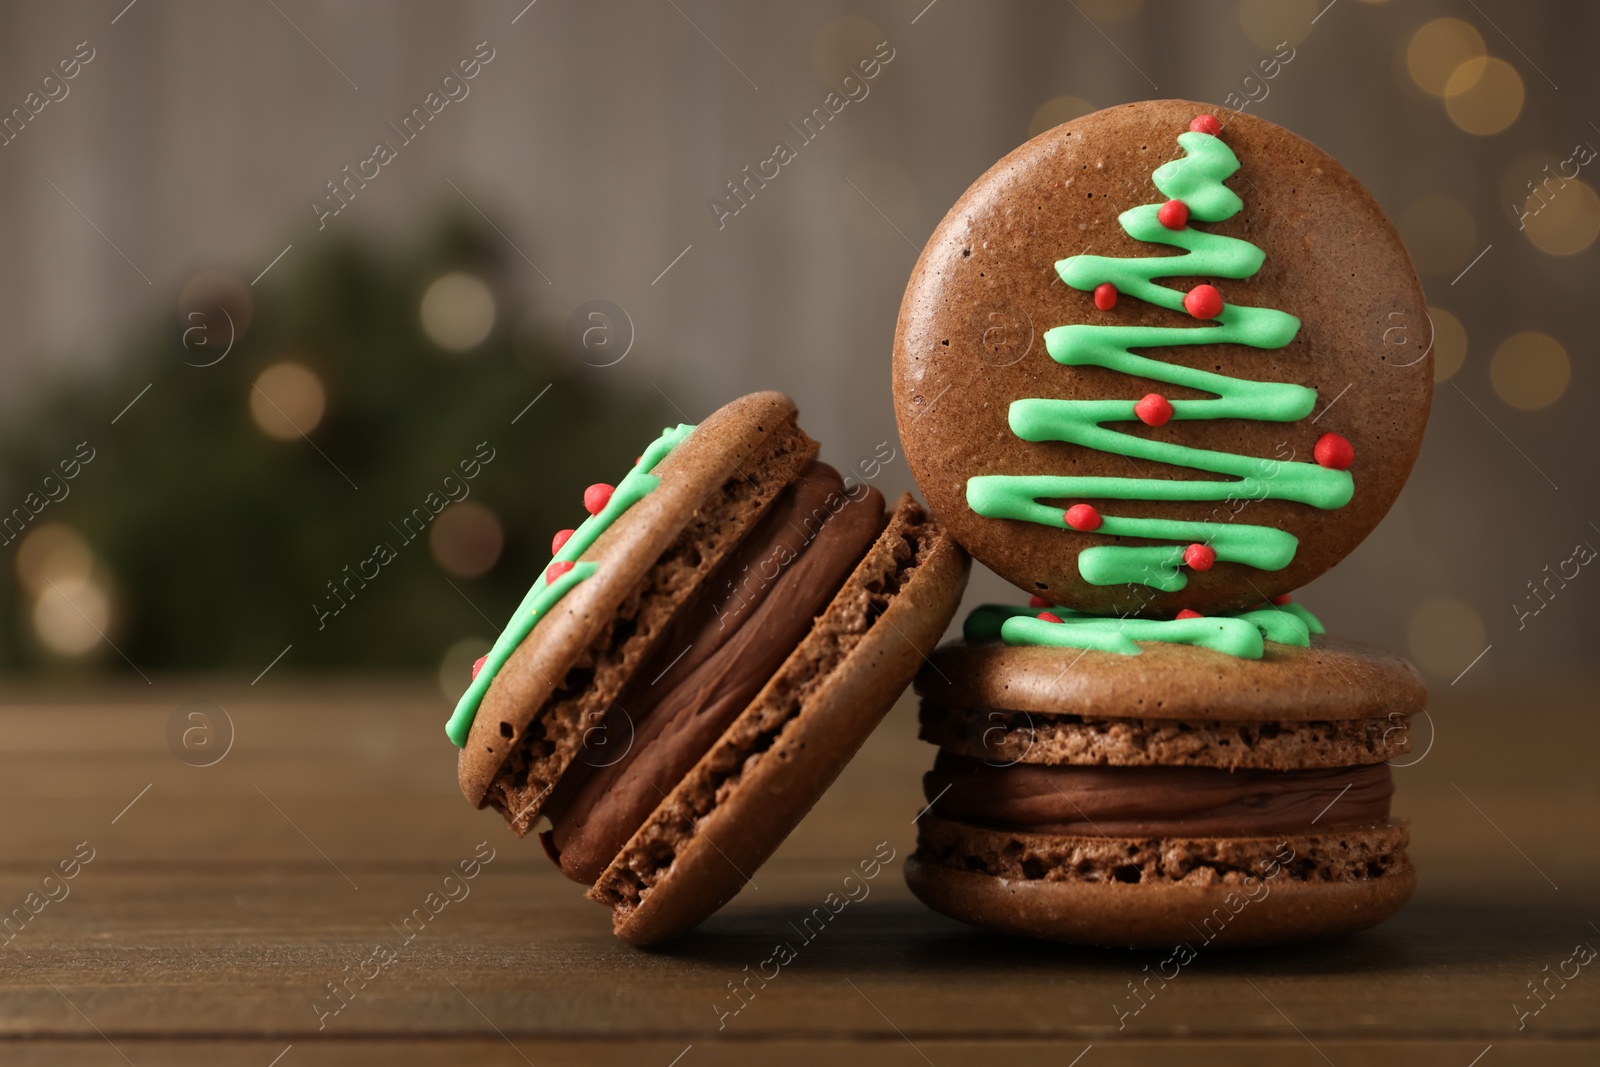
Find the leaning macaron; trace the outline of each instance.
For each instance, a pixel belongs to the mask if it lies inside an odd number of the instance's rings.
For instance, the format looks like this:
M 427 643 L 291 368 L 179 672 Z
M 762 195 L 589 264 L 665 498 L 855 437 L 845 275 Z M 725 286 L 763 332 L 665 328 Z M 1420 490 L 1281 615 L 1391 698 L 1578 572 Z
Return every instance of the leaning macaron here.
M 1407 823 L 1391 816 L 1389 757 L 1408 751 L 1407 723 L 1425 705 L 1426 691 L 1414 668 L 1394 654 L 1313 633 L 1299 645 L 1267 640 L 1258 656 L 1233 655 L 1197 645 L 1139 641 L 1135 653 L 1000 643 L 980 610 L 964 641 L 939 649 L 917 679 L 923 737 L 942 749 L 924 784 L 928 808 L 918 820 L 919 844 L 905 872 L 914 894 L 938 911 L 980 927 L 1052 940 L 1117 947 L 1248 945 L 1296 941 L 1364 930 L 1396 913 L 1415 889 Z M 1201 619 L 1192 624 L 1227 629 L 1231 619 Z
M 758 393 L 735 400 L 696 426 L 673 427 L 648 446 L 622 481 L 585 495 L 590 517 L 566 536 L 487 657 L 446 729 L 461 748 L 458 779 L 469 802 L 498 809 L 519 837 L 547 817 L 544 847 L 566 875 L 591 887 L 589 897 L 612 908 L 615 933 L 637 944 L 652 944 L 685 932 L 732 898 L 827 788 L 910 680 L 949 622 L 965 584 L 968 559 L 908 494 L 888 511 L 879 491 L 815 461 L 818 445 L 797 426 L 794 402 L 778 393 Z

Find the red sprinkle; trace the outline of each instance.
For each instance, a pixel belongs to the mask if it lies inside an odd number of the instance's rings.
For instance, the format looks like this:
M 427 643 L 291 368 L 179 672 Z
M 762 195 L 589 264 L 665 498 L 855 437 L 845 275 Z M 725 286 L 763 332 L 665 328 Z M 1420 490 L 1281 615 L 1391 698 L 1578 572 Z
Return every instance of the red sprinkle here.
M 1183 300 L 1184 307 L 1193 317 L 1203 320 L 1213 319 L 1223 311 L 1224 302 L 1218 290 L 1209 284 L 1201 284 L 1188 291 Z
M 1040 620 L 1052 623 L 1061 623 L 1063 620 L 1058 616 L 1050 612 L 1041 612 L 1035 617 Z
M 1099 310 L 1108 311 L 1115 307 L 1119 294 L 1114 284 L 1107 282 L 1103 282 L 1096 287 L 1093 292 L 1093 298 L 1095 305 Z
M 1068 526 L 1076 531 L 1088 532 L 1098 529 L 1102 524 L 1102 517 L 1094 507 L 1086 504 L 1076 504 L 1067 509 L 1064 517 Z
M 487 655 L 477 659 L 472 666 L 471 674 L 473 681 L 478 676 L 487 659 Z
M 1327 469 L 1347 470 L 1353 461 L 1353 447 L 1347 439 L 1337 433 L 1325 433 L 1317 441 L 1314 447 L 1313 454 L 1316 462 Z
M 1052 606 L 1052 602 L 1038 595 L 1032 595 L 1029 602 L 1031 608 L 1047 608 Z
M 1215 136 L 1219 136 L 1222 128 L 1219 121 L 1212 114 L 1203 114 L 1193 119 L 1189 127 L 1191 131 L 1200 132 Z
M 1199 543 L 1193 543 L 1184 551 L 1183 558 L 1188 566 L 1197 571 L 1208 571 L 1216 561 L 1216 552 L 1209 546 Z
M 570 529 L 566 529 L 557 532 L 553 537 L 552 546 L 552 555 L 558 554 L 562 548 L 574 534 L 576 530 Z
M 1188 609 L 1184 609 L 1177 612 L 1176 619 L 1192 619 L 1205 617 L 1201 613 Z
M 548 567 L 546 573 L 546 579 L 547 585 L 553 583 L 563 575 L 572 569 L 575 564 L 571 561 L 554 561 Z
M 1189 209 L 1183 201 L 1176 199 L 1169 199 L 1158 208 L 1157 218 L 1161 225 L 1170 230 L 1180 230 L 1185 228 L 1189 215 Z
M 1174 412 L 1173 405 L 1160 394 L 1150 393 L 1135 404 L 1134 412 L 1141 421 L 1150 426 L 1163 426 L 1170 420 Z
M 590 486 L 584 491 L 583 500 L 586 510 L 592 515 L 599 514 L 606 506 L 610 500 L 614 491 L 614 487 L 604 483 L 597 483 Z
M 1270 599 L 1272 604 L 1281 606 L 1292 602 L 1292 595 L 1285 593 Z

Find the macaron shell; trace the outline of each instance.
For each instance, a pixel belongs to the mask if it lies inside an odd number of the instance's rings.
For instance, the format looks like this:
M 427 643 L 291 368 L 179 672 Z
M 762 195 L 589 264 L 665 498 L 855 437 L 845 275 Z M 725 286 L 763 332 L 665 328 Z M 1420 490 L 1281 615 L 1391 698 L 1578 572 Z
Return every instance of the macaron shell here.
M 1308 649 L 1268 642 L 1262 660 L 1245 659 L 1194 646 L 1141 642 L 1139 655 L 1042 647 L 955 643 L 938 649 L 916 679 L 917 690 L 924 698 L 946 706 L 986 708 L 1088 717 L 1175 720 L 1307 721 L 1379 718 L 1422 711 L 1428 692 L 1415 666 L 1385 650 L 1317 634 Z
M 1012 834 L 945 822 L 926 815 L 919 829 L 919 850 L 906 862 L 905 877 L 914 894 L 935 910 L 969 924 L 1009 934 L 1105 947 L 1171 949 L 1183 942 L 1193 948 L 1290 943 L 1346 934 L 1373 927 L 1399 912 L 1414 891 L 1417 876 L 1405 849 L 1410 834 L 1404 824 L 1299 836 L 1201 841 L 1075 838 Z M 1171 880 L 1129 883 L 1116 879 L 1114 864 L 1177 853 L 1229 858 L 1251 872 L 1251 878 Z M 967 864 L 984 858 L 979 853 L 1028 857 L 1033 850 L 1055 854 L 1040 866 L 1061 866 L 1061 856 L 1077 856 L 1080 868 L 1094 872 L 1094 880 L 1053 880 L 959 868 L 930 859 L 930 846 L 967 853 Z M 1286 845 L 1294 850 L 1294 859 L 1274 869 L 1269 858 Z M 1369 864 L 1381 873 L 1366 874 Z
M 797 428 L 794 401 L 776 392 L 745 395 L 714 413 L 654 468 L 662 482 L 614 522 L 580 558 L 600 565 L 596 573 L 570 590 L 519 646 L 488 688 L 457 763 L 461 792 L 477 807 L 496 801 L 519 834 L 527 831 L 554 782 L 580 748 L 585 728 L 594 725 L 651 650 L 653 639 L 723 557 L 745 535 L 776 496 L 816 454 L 818 445 Z M 530 751 L 526 782 L 500 783 L 494 796 L 489 794 L 537 718 L 538 748 Z M 592 679 L 574 694 L 546 707 L 576 667 L 592 671 Z M 694 550 L 663 560 L 663 556 L 686 535 Z M 632 631 L 616 626 L 625 614 Z
M 913 272 L 900 310 L 894 352 L 894 396 L 908 463 L 931 508 L 972 555 L 1026 592 L 1095 613 L 1174 614 L 1185 607 L 1207 613 L 1246 607 L 1305 584 L 1341 560 L 1367 536 L 1392 505 L 1417 457 L 1432 397 L 1431 331 L 1422 290 L 1400 238 L 1376 201 L 1336 160 L 1304 139 L 1262 119 L 1185 100 L 1136 102 L 1093 113 L 1041 134 L 999 161 L 962 196 L 930 238 Z M 1198 228 L 1252 242 L 1267 255 L 1258 273 L 1245 280 L 1168 277 L 1158 283 L 1182 291 L 1201 281 L 1214 283 L 1230 304 L 1280 309 L 1301 319 L 1298 335 L 1282 349 L 1264 350 L 1233 344 L 1167 346 L 1140 353 L 1161 361 L 1248 380 L 1292 383 L 1317 389 L 1316 415 L 1290 423 L 1236 419 L 1108 423 L 1116 433 L 1265 460 L 1310 463 L 1320 435 L 1337 432 L 1354 445 L 1354 498 L 1334 510 L 1274 499 L 1184 501 L 1083 499 L 1108 516 L 1262 525 L 1286 530 L 1299 539 L 1293 561 L 1275 572 L 1223 561 L 1204 571 L 1183 568 L 1187 586 L 1171 594 L 1134 584 L 1092 585 L 1079 574 L 1078 554 L 1088 547 L 1120 543 L 1113 536 L 977 515 L 967 504 L 967 481 L 979 475 L 1060 475 L 1179 480 L 1216 478 L 1212 474 L 1067 443 L 1023 441 L 1008 426 L 1010 405 L 1021 398 L 1137 400 L 1154 391 L 1173 401 L 1210 395 L 1093 366 L 1061 366 L 1045 351 L 1044 332 L 1067 324 L 1207 328 L 1185 315 L 1124 295 L 1111 310 L 1098 310 L 1091 294 L 1064 285 L 1054 264 L 1071 256 L 1150 257 L 1177 251 L 1134 240 L 1118 224 L 1120 212 L 1165 199 L 1150 177 L 1158 165 L 1185 154 L 1175 141 L 1197 115 L 1214 111 L 1228 119 L 1220 138 L 1237 156 L 1241 168 L 1225 182 L 1245 203 L 1234 217 Z
M 969 563 L 965 554 L 908 495 L 900 500 L 885 530 L 815 625 L 754 701 L 638 831 L 589 893 L 590 899 L 613 906 L 615 934 L 637 945 L 656 944 L 689 930 L 732 898 L 811 808 L 899 696 L 954 614 L 966 581 Z

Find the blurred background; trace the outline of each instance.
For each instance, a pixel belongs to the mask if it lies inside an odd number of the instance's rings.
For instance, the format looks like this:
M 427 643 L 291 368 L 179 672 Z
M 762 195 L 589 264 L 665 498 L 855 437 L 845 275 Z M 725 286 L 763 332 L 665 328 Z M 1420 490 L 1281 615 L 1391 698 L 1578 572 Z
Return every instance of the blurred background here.
M 1583 563 L 1600 543 L 1596 448 L 1582 411 L 1598 398 L 1589 339 L 1600 229 L 1595 5 L 1411 0 L 1081 0 L 1060 4 L 909 0 L 763 5 L 707 0 L 404 2 L 29 1 L 7 4 L 0 55 L 0 538 L 0 678 L 48 681 L 371 669 L 435 675 L 442 708 L 548 557 L 551 533 L 581 519 L 583 486 L 616 478 L 663 425 L 692 420 L 755 388 L 786 390 L 836 466 L 874 459 L 895 436 L 887 367 L 899 298 L 919 249 L 950 204 L 989 164 L 1033 134 L 1095 108 L 1160 95 L 1246 108 L 1319 143 L 1369 186 L 1406 236 L 1432 305 L 1438 385 L 1422 459 L 1392 514 L 1350 559 L 1299 597 L 1336 632 L 1408 652 L 1437 687 L 1583 667 L 1600 612 Z M 781 140 L 795 149 L 776 179 L 730 192 Z M 791 128 L 835 92 L 848 99 L 806 143 Z M 875 480 L 890 495 L 911 486 L 898 451 Z M 968 603 L 1012 596 L 999 580 L 977 574 Z M 868 58 L 876 75 L 843 83 Z

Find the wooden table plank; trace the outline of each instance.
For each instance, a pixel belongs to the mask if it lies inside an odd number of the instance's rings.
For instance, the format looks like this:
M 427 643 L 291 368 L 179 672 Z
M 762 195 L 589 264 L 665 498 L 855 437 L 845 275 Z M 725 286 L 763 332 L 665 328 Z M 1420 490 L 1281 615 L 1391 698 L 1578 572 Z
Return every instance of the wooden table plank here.
M 138 1062 L 267 1062 L 292 1042 L 283 1064 L 326 1062 L 666 1062 L 692 1044 L 683 1066 L 759 1056 L 768 1063 L 810 1062 L 864 1048 L 886 1063 L 1068 1062 L 1091 1042 L 1095 1062 L 1149 1063 L 1176 1050 L 1198 1064 L 1253 1050 L 1293 1062 L 1398 1063 L 1401 1057 L 1465 1064 L 1491 1043 L 1495 1062 L 1591 1062 L 1600 1041 L 1600 980 L 1587 967 L 1519 1030 L 1513 1005 L 1585 940 L 1599 945 L 1600 795 L 1590 764 L 1600 733 L 1583 685 L 1525 693 L 1439 694 L 1435 746 L 1418 765 L 1397 771 L 1397 810 L 1412 817 L 1422 883 L 1416 900 L 1392 923 L 1352 939 L 1274 950 L 1205 952 L 1119 1029 L 1116 1005 L 1159 955 L 1086 950 L 983 935 L 922 909 L 899 878 L 932 749 L 915 741 L 913 707 L 904 700 L 801 829 L 731 906 L 679 945 L 644 953 L 610 937 L 608 917 L 490 814 L 472 811 L 457 795 L 441 702 L 422 684 L 351 682 L 331 685 L 282 684 L 264 693 L 191 685 L 59 700 L 25 694 L 0 708 L 0 907 L 15 907 L 82 840 L 95 850 L 62 899 L 47 905 L 0 952 L 0 1061 L 13 1063 L 120 1062 L 105 1038 Z M 167 748 L 166 722 L 188 699 L 212 699 L 228 709 L 238 731 L 233 751 L 214 767 L 188 767 Z M 897 851 L 866 899 L 850 905 L 809 944 L 792 928 L 881 840 Z M 408 942 L 394 927 L 485 840 L 495 853 L 462 900 L 449 904 Z M 326 984 L 359 969 L 380 941 L 397 950 L 397 960 L 334 1013 Z M 742 1006 L 730 993 L 785 938 L 799 955 Z M 1542 741 L 1508 729 L 1502 708 L 1539 708 Z

